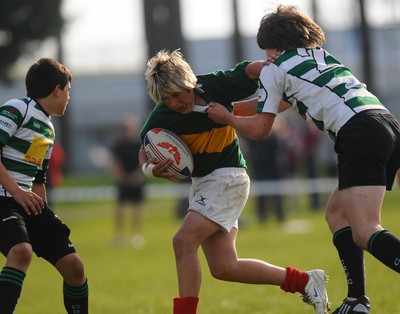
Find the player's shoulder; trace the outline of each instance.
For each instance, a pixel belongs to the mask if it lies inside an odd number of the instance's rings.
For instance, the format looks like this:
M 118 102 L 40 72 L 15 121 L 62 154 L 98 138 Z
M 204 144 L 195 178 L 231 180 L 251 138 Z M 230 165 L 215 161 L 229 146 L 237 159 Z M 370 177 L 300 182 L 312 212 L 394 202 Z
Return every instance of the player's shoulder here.
M 27 98 L 15 98 L 7 101 L 3 104 L 0 107 L 0 115 L 7 116 L 12 119 L 16 119 L 19 116 L 23 116 L 26 114 L 28 107 L 28 102 Z
M 14 98 L 5 102 L 1 107 L 5 107 L 6 106 L 10 107 L 14 107 L 18 109 L 22 108 L 26 109 L 27 105 L 27 98 Z

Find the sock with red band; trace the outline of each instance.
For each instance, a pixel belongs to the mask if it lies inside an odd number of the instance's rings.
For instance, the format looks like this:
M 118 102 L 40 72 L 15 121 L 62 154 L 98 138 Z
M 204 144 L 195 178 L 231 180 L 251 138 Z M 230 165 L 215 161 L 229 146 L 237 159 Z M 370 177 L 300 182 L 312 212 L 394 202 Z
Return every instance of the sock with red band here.
M 173 300 L 173 313 L 176 314 L 197 314 L 197 307 L 199 299 L 198 297 L 190 296 L 189 297 L 175 298 Z
M 285 291 L 286 292 L 296 293 L 297 292 L 301 293 L 303 296 L 305 293 L 305 287 L 308 281 L 308 276 L 306 272 L 298 270 L 298 269 L 290 267 L 286 267 L 287 275 L 286 273 L 286 278 L 284 282 L 281 286 L 281 289 Z

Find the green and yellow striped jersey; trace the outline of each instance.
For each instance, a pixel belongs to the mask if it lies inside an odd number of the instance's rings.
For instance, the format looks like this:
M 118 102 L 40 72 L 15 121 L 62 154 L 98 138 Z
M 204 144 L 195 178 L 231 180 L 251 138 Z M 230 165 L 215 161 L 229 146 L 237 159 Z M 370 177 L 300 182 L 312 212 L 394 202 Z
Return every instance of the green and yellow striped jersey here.
M 219 168 L 228 167 L 235 167 L 246 168 L 246 163 L 239 146 L 239 141 L 235 129 L 229 126 L 213 122 L 206 113 L 192 112 L 188 114 L 184 114 L 171 110 L 164 104 L 157 104 L 150 114 L 141 131 L 141 135 L 142 141 L 147 131 L 153 128 L 159 127 L 167 129 L 179 135 L 186 143 L 192 152 L 194 160 L 194 170 L 192 174 L 193 177 L 204 176 Z M 240 100 L 255 94 L 258 87 L 258 81 L 250 79 L 245 72 L 245 67 L 250 62 L 244 61 L 237 64 L 234 69 L 226 70 L 220 70 L 202 75 L 197 75 L 198 81 L 198 86 L 205 92 L 200 95 L 206 102 L 217 102 L 225 106 L 231 111 L 233 110 L 232 102 Z

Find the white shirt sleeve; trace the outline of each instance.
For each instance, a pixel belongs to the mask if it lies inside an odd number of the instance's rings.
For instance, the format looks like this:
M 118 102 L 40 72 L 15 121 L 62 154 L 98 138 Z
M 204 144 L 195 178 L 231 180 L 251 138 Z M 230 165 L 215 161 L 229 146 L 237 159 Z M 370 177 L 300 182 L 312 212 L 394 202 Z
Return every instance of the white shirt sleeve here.
M 282 72 L 276 65 L 272 64 L 263 68 L 260 74 L 260 87 L 258 93 L 258 102 L 257 113 L 267 112 L 277 114 L 278 112 L 280 102 L 283 96 Z

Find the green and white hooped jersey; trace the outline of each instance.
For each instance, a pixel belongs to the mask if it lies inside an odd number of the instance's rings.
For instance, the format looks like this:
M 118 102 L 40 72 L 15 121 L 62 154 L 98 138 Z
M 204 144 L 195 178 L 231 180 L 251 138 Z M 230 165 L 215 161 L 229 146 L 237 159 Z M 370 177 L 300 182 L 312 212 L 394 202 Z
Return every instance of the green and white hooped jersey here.
M 50 117 L 34 99 L 27 97 L 22 99 L 13 99 L 8 101 L 0 107 L 0 144 L 1 160 L 10 175 L 22 188 L 30 190 L 38 170 L 43 169 L 47 169 L 55 137 L 54 128 Z M 0 196 L 11 196 L 6 190 L 0 185 Z
M 382 103 L 372 94 L 367 90 L 365 85 L 357 80 L 348 68 L 347 68 L 322 48 L 307 49 L 302 48 L 283 52 L 275 62 L 263 68 L 260 75 L 260 86 L 257 112 L 267 112 L 277 114 L 279 103 L 282 99 L 292 104 L 292 109 L 298 112 L 303 119 L 311 121 L 321 130 L 327 133 L 330 137 L 334 138 L 342 126 L 353 116 L 362 111 L 372 109 L 385 109 Z

